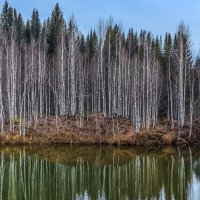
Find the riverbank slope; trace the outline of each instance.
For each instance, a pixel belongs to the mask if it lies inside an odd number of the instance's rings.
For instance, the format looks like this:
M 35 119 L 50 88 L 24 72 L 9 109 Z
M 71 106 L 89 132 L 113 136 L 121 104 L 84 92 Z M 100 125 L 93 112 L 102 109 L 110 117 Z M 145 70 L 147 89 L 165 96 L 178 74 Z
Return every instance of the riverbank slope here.
M 189 123 L 185 123 L 185 127 L 180 130 L 180 138 L 178 137 L 179 129 L 177 123 L 175 123 L 175 127 L 171 130 L 171 126 L 169 121 L 165 120 L 161 120 L 156 124 L 155 128 L 147 129 L 149 130 L 142 129 L 140 134 L 136 134 L 132 123 L 128 120 L 121 117 L 115 117 L 113 120 L 103 116 L 101 113 L 97 115 L 92 115 L 87 119 L 84 120 L 82 126 L 80 127 L 79 119 L 75 117 L 67 116 L 61 116 L 57 118 L 57 124 L 54 116 L 50 117 L 46 119 L 39 119 L 36 125 L 31 125 L 28 127 L 26 127 L 26 134 L 24 137 L 19 135 L 19 129 L 17 123 L 15 126 L 15 130 L 16 130 L 14 134 L 9 133 L 9 125 L 5 126 L 5 133 L 0 136 L 0 143 L 3 144 L 99 144 L 122 145 L 142 145 L 146 146 L 153 145 L 190 145 L 188 144 L 200 145 L 200 119 L 195 120 L 193 124 L 193 128 L 191 137 L 189 139 Z

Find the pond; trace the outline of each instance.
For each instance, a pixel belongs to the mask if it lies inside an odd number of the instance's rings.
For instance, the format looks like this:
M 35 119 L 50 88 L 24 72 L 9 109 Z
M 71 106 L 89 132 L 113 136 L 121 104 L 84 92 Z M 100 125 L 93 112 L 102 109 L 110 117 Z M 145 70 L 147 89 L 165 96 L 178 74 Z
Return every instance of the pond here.
M 77 200 L 109 200 L 160 199 L 173 199 L 177 200 L 186 199 L 200 199 L 200 152 L 199 148 L 175 148 L 171 147 L 157 148 L 140 148 L 128 147 L 94 146 L 62 146 L 22 146 L 18 147 L 0 146 L 0 199 L 5 200 Z

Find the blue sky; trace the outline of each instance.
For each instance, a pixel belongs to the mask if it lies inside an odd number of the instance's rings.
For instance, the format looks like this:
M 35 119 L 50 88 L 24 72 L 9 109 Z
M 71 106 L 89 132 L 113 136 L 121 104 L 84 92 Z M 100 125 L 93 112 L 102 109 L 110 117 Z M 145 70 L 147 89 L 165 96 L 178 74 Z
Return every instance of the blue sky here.
M 128 31 L 128 27 L 132 27 L 136 30 L 144 29 L 149 30 L 155 35 L 164 35 L 166 31 L 173 33 L 176 31 L 178 23 L 182 20 L 190 27 L 191 38 L 193 45 L 196 49 L 200 47 L 200 0 L 8 0 L 9 4 L 20 12 L 21 12 L 25 20 L 30 18 L 33 8 L 39 9 L 41 21 L 50 16 L 57 1 L 60 5 L 67 21 L 72 13 L 75 17 L 79 28 L 83 33 L 89 32 L 91 28 L 96 28 L 100 18 L 105 20 L 112 16 L 115 22 L 122 24 L 124 29 Z M 0 0 L 0 8 L 2 9 L 5 0 Z

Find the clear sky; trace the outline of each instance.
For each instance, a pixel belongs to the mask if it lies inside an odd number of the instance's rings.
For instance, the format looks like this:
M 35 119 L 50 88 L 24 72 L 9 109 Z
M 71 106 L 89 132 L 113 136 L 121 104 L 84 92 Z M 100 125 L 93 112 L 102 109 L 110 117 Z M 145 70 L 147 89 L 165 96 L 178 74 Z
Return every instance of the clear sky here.
M 155 35 L 164 35 L 166 31 L 174 34 L 177 28 L 178 23 L 182 20 L 190 27 L 191 38 L 193 45 L 196 49 L 200 47 L 200 0 L 8 0 L 9 4 L 20 12 L 21 12 L 25 20 L 30 18 L 33 8 L 37 8 L 39 11 L 41 20 L 43 20 L 50 16 L 55 5 L 58 1 L 67 21 L 72 14 L 75 16 L 78 26 L 81 32 L 85 33 L 89 32 L 91 28 L 96 28 L 100 18 L 105 20 L 112 16 L 114 20 L 114 22 L 121 23 L 126 32 L 130 26 L 135 30 L 145 29 L 152 32 Z M 5 0 L 0 0 L 0 8 L 2 9 Z

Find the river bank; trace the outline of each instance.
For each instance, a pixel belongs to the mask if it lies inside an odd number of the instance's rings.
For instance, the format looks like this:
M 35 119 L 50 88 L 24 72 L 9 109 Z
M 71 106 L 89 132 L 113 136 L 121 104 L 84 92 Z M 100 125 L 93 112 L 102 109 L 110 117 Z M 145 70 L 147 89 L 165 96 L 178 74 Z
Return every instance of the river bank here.
M 142 129 L 140 134 L 136 134 L 132 123 L 128 120 L 121 117 L 115 117 L 114 120 L 108 118 L 103 116 L 102 114 L 92 115 L 87 119 L 84 120 L 82 125 L 83 126 L 79 127 L 79 122 L 76 117 L 66 116 L 61 116 L 57 118 L 57 124 L 54 116 L 46 119 L 39 119 L 36 125 L 31 125 L 28 127 L 26 127 L 26 135 L 21 137 L 18 131 L 19 129 L 17 123 L 15 126 L 15 130 L 16 130 L 14 134 L 9 133 L 9 126 L 5 126 L 5 133 L 0 136 L 0 144 L 94 144 L 117 145 L 137 146 L 174 145 L 200 145 L 200 120 L 195 120 L 193 125 L 193 129 L 191 137 L 189 137 L 189 124 L 186 123 L 184 127 L 180 131 L 180 137 L 178 137 L 179 133 L 179 129 L 177 123 L 175 123 L 175 127 L 171 130 L 171 124 L 166 120 L 161 120 L 157 123 L 155 127 L 147 130 Z

